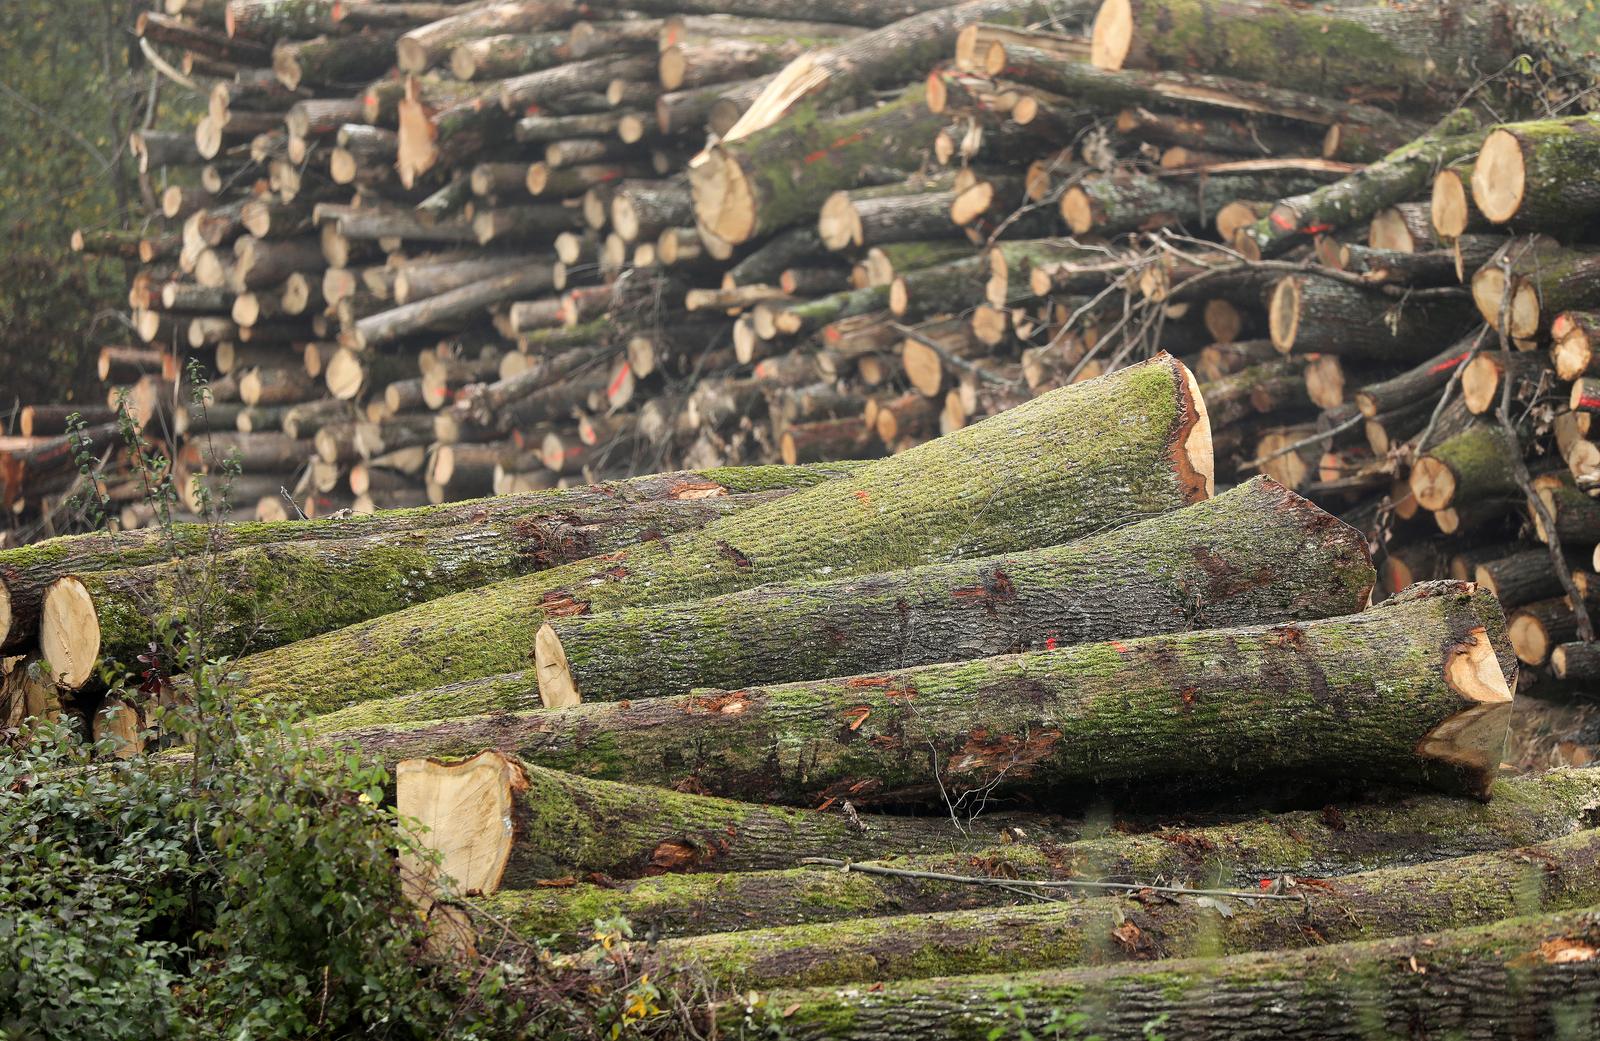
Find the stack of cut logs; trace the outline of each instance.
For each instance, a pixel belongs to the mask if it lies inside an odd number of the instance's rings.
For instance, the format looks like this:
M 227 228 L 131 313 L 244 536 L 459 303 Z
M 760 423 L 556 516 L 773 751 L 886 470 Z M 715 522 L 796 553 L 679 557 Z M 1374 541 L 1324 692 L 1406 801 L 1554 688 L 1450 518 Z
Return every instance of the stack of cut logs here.
M 14 633 L 35 632 L 53 672 L 141 660 L 166 614 L 184 621 L 186 569 L 229 591 L 209 607 L 218 642 L 259 649 L 235 662 L 238 700 L 306 721 L 314 735 L 394 768 L 396 809 L 438 854 L 415 891 L 456 944 L 516 932 L 576 953 L 599 937 L 711 1028 L 817 1039 L 1049 1035 L 1057 1023 L 1105 1039 L 1368 1036 L 1386 1023 L 1405 1036 L 1588 1036 L 1600 1006 L 1600 832 L 1591 829 L 1600 771 L 1498 778 L 1518 666 L 1495 595 L 1465 582 L 1423 582 L 1367 608 L 1376 575 L 1363 534 L 1266 476 L 1215 494 L 1211 411 L 1190 369 L 1165 355 L 1043 394 L 983 421 L 874 462 L 680 472 L 361 517 L 82 536 L 1 553 Z M 140 741 L 138 704 L 104 710 L 106 736 Z

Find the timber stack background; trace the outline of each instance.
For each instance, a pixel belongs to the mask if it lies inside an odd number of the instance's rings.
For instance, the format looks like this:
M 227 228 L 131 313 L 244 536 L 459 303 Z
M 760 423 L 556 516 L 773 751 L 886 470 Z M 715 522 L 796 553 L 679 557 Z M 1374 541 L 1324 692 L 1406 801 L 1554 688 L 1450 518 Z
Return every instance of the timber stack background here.
M 1330 966 L 1384 959 L 1430 928 L 1444 981 L 1485 979 L 1481 945 L 1596 936 L 1586 776 L 1526 780 L 1514 807 L 1419 795 L 1428 826 L 1405 831 L 1372 792 L 1387 784 L 1482 797 L 1494 790 L 1513 693 L 1584 698 L 1600 678 L 1590 607 L 1600 604 L 1600 356 L 1600 187 L 1592 66 L 1528 9 L 1491 0 L 1374 9 L 1164 0 L 807 0 L 776 21 L 765 2 L 168 0 L 139 17 L 137 33 L 209 102 L 197 127 L 138 131 L 132 143 L 162 202 L 139 234 L 78 231 L 73 248 L 136 259 L 126 345 L 104 349 L 105 410 L 35 404 L 0 447 L 5 505 L 21 534 L 49 534 L 66 495 L 99 494 L 126 532 L 2 551 L 6 718 L 65 711 L 140 750 L 148 705 L 102 697 L 101 666 L 133 667 L 186 576 L 170 545 L 213 551 L 232 595 L 213 624 L 251 699 L 301 704 L 319 736 L 353 742 L 397 768 L 399 807 L 425 820 L 461 890 L 532 933 L 571 933 L 603 905 L 634 918 L 731 989 L 887 980 L 882 998 L 848 1010 L 858 1036 L 884 1036 L 904 1003 L 959 1010 L 966 981 L 1044 946 L 1021 1003 L 1141 988 L 1139 971 L 1084 966 L 1219 951 L 1239 957 L 1178 972 L 1223 973 L 1248 995 L 1292 947 L 1328 941 Z M 1317 874 L 1372 915 L 1294 923 L 1252 904 L 1217 947 L 1189 943 L 1200 905 L 1146 895 L 1136 912 L 1004 908 L 1016 891 L 849 878 L 835 908 L 802 857 L 903 855 L 916 871 L 1271 885 Z M 218 491 L 265 525 L 154 533 L 136 481 L 118 478 L 116 401 L 169 459 L 195 520 Z M 1305 835 L 1293 815 L 1225 825 L 1217 810 L 1251 783 L 1339 774 L 1352 801 L 1302 848 L 1278 856 L 1253 829 Z M 1198 829 L 1096 839 L 1049 796 L 1168 784 Z M 1499 906 L 1431 913 L 1452 878 L 1503 889 L 1509 847 L 1540 842 L 1544 919 Z M 1511 754 L 1525 766 L 1589 760 L 1583 710 Z M 819 988 L 784 999 L 796 1036 L 828 1034 L 845 999 Z M 87 421 L 108 476 L 86 489 L 64 428 L 73 410 Z M 948 820 L 993 798 L 1014 814 L 951 833 Z M 1483 1015 L 1558 1017 L 1554 991 Z M 1265 727 L 1246 693 L 1264 681 L 1281 703 Z M 936 966 L 919 960 L 932 937 L 956 952 Z M 655 874 L 711 881 L 653 888 Z M 1002 505 L 972 514 L 977 487 Z

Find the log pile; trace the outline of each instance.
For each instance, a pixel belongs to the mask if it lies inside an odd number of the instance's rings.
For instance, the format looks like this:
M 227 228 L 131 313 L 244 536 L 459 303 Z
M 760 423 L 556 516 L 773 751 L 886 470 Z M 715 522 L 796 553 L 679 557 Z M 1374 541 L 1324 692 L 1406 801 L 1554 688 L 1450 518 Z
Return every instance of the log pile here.
M 133 148 L 163 185 L 163 216 L 142 236 L 78 235 L 78 245 L 142 258 L 129 298 L 143 347 L 109 349 L 101 364 L 113 384 L 133 384 L 140 421 L 165 416 L 179 437 L 172 456 L 191 506 L 222 482 L 205 476 L 229 456 L 243 469 L 228 485 L 235 508 L 265 519 L 442 502 L 690 467 L 876 458 L 1163 349 L 1185 360 L 1207 386 L 1225 482 L 1265 471 L 1369 532 L 1387 593 L 1418 579 L 1527 574 L 1506 592 L 1529 685 L 1588 680 L 1600 666 L 1583 605 L 1594 541 L 1584 498 L 1600 467 L 1588 430 L 1593 281 L 1583 236 L 1592 120 L 1574 113 L 1588 80 L 1549 29 L 1502 0 L 1472 0 L 1460 12 L 1303 10 L 1264 0 L 1214 13 L 1213 44 L 1175 43 L 1188 10 L 1160 0 L 977 0 L 876 5 L 819 0 L 775 21 L 767 4 L 506 0 L 484 6 L 173 0 L 141 17 L 140 32 L 210 93 L 195 135 L 141 130 Z M 1551 528 L 1584 573 L 1536 564 Z M 1541 57 L 1541 76 L 1517 72 L 1521 52 Z M 127 505 L 128 526 L 149 520 L 147 508 Z M 29 478 L 5 481 L 14 501 Z
M 592 941 L 596 919 L 624 916 L 647 941 L 629 949 L 665 987 L 728 996 L 695 1011 L 722 1023 L 781 1016 L 796 1034 L 880 1036 L 891 1009 L 918 1009 L 917 1036 L 962 1036 L 969 1022 L 1060 1007 L 1089 1014 L 1104 1037 L 1140 1037 L 1148 986 L 1174 1014 L 1198 1008 L 1187 981 L 1226 979 L 1243 1002 L 1302 961 L 1345 998 L 1304 1008 L 1308 1038 L 1378 1014 L 1418 1025 L 1552 1022 L 1572 992 L 1589 993 L 1600 840 L 1590 827 L 1600 772 L 1499 776 L 1519 664 L 1495 595 L 1468 582 L 1420 582 L 1369 607 L 1376 576 L 1364 534 L 1265 475 L 1217 492 L 1211 408 L 1193 372 L 1167 354 L 1048 392 L 987 419 L 874 462 L 675 473 L 356 517 L 64 538 L 0 554 L 15 647 L 26 656 L 31 634 L 49 668 L 8 668 L 7 696 L 42 700 L 9 677 L 30 676 L 70 709 L 93 694 L 83 675 L 101 666 L 148 667 L 151 634 L 184 618 L 177 558 L 207 556 L 241 608 L 216 636 L 238 652 L 237 697 L 302 717 L 311 734 L 393 768 L 395 806 L 438 860 L 407 865 L 419 902 L 437 921 L 535 936 L 576 954 Z M 1493 981 L 1508 946 L 1526 958 L 1516 1001 L 1497 1007 L 1440 983 L 1451 1002 L 1372 985 L 1373 965 L 1409 962 L 1452 981 Z M 133 752 L 160 736 L 137 702 L 103 704 L 96 729 Z M 384 567 L 429 579 L 412 592 L 389 592 Z M 1003 1010 L 957 997 L 1012 993 Z M 152 697 L 183 698 L 180 676 Z

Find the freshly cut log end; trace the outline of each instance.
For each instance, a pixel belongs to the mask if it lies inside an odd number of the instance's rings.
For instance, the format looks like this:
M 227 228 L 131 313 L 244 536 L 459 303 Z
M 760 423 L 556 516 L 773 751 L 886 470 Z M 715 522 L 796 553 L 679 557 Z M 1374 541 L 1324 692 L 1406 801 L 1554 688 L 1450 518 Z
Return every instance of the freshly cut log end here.
M 1134 20 L 1132 6 L 1128 0 L 1105 0 L 1098 10 L 1092 29 L 1090 52 L 1091 63 L 1097 68 L 1115 71 L 1122 69 L 1132 44 L 1134 29 Z
M 1185 388 L 1183 398 L 1185 414 L 1174 456 L 1180 476 L 1192 487 L 1198 482 L 1205 490 L 1198 498 L 1210 498 L 1215 492 L 1215 464 L 1213 438 L 1209 417 L 1199 385 L 1192 371 L 1180 362 L 1173 362 L 1182 373 Z
M 513 808 L 513 792 L 519 770 L 497 752 L 487 751 L 465 761 L 448 763 L 433 759 L 404 760 L 396 765 L 396 812 L 419 825 L 418 841 L 438 854 L 437 866 L 420 871 L 427 890 L 450 889 L 461 895 L 488 894 L 497 890 L 511 854 L 512 832 L 508 824 Z
M 49 667 L 50 674 L 60 686 L 74 690 L 82 688 L 92 677 L 101 647 L 101 633 L 93 599 L 84 584 L 68 575 L 53 582 L 45 591 L 40 616 L 40 650 Z
M 1464 711 L 1447 719 L 1426 736 L 1418 747 L 1418 754 L 1458 767 L 1465 777 L 1478 780 L 1476 794 L 1481 798 L 1488 797 L 1502 758 L 1512 713 L 1513 695 L 1486 629 L 1480 628 L 1471 632 L 1466 640 L 1446 651 L 1445 676 L 1447 685 L 1472 705 Z
M 535 639 L 535 653 L 536 673 L 541 701 L 546 708 L 554 709 L 571 707 L 582 703 L 582 699 L 575 685 L 569 663 L 558 636 L 548 623 L 540 627 Z
M 1430 216 L 1435 229 L 1442 238 L 1455 239 L 1465 233 L 1471 222 L 1473 207 L 1468 184 L 1458 170 L 1448 169 L 1440 172 L 1435 178 L 1430 203 Z
M 1486 137 L 1474 167 L 1471 181 L 1472 199 L 1486 218 L 1495 223 L 1503 223 L 1510 220 L 1521 207 L 1526 187 L 1526 170 L 1521 143 L 1516 135 L 1504 129 L 1496 129 Z
M 1288 353 L 1292 348 L 1298 333 L 1300 309 L 1301 279 L 1290 277 L 1280 280 L 1273 288 L 1269 303 L 1269 333 L 1272 343 L 1280 352 Z
M 1089 233 L 1093 229 L 1095 224 L 1092 201 L 1089 196 L 1082 188 L 1074 187 L 1067 190 L 1062 196 L 1060 204 L 1060 214 L 1075 234 L 1082 235 Z
M 13 615 L 10 592 L 3 579 L 0 579 L 0 646 L 5 646 L 13 624 Z
M 1448 507 L 1454 498 L 1457 484 L 1455 475 L 1443 461 L 1429 456 L 1424 456 L 1415 462 L 1410 477 L 1410 488 L 1418 504 L 1425 509 L 1437 511 Z

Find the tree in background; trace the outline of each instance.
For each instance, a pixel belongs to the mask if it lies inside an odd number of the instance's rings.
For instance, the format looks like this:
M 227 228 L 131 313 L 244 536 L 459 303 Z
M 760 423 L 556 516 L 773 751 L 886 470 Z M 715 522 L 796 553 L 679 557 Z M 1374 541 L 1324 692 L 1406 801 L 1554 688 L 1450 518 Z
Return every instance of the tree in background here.
M 69 243 L 72 230 L 138 226 L 148 211 L 127 145 L 128 133 L 145 122 L 157 102 L 153 73 L 143 67 L 130 27 L 139 7 L 136 0 L 5 0 L 0 3 L 0 179 L 0 390 L 0 421 L 9 420 L 16 404 L 37 401 L 95 400 L 103 393 L 94 377 L 95 346 L 128 337 L 124 316 L 127 273 L 120 261 L 72 253 Z

